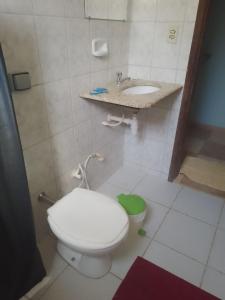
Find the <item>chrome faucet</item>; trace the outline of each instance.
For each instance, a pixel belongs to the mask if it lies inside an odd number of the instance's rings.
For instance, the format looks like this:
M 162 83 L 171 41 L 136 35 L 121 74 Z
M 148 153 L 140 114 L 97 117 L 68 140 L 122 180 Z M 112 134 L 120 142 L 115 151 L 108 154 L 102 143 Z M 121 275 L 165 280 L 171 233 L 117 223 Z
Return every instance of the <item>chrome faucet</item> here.
M 127 80 L 128 80 L 132 79 L 130 77 L 126 77 L 122 79 L 123 73 L 121 72 L 117 72 L 116 75 L 116 83 L 118 87 L 122 82 L 123 82 Z

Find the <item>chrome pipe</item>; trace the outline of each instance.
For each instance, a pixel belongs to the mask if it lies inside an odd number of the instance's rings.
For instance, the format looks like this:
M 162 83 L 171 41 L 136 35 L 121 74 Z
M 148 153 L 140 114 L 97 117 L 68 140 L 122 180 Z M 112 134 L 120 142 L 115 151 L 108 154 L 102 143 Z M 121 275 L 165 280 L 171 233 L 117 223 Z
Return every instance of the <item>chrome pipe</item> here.
M 53 205 L 55 204 L 55 201 L 54 201 L 47 196 L 45 192 L 43 192 L 39 194 L 38 199 L 39 202 L 44 202 L 48 204 Z

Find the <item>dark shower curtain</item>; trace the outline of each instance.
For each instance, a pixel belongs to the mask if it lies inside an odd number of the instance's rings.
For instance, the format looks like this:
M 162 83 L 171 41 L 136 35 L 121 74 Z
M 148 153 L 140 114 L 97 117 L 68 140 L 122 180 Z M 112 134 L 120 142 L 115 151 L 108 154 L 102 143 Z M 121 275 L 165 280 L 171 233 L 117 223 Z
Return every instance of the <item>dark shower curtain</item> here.
M 17 300 L 27 292 L 45 276 L 45 271 L 36 243 L 32 213 L 24 162 L 23 157 L 11 96 L 8 85 L 6 69 L 2 52 L 0 45 L 0 298 L 4 300 Z

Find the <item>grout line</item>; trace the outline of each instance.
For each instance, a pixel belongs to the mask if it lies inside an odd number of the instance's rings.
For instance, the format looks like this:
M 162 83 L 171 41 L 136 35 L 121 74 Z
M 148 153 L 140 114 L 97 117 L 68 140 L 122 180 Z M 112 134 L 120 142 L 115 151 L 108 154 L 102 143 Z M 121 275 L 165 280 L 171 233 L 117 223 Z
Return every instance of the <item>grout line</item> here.
M 215 232 L 214 233 L 213 239 L 212 240 L 211 245 L 208 256 L 204 271 L 203 272 L 201 279 L 200 286 L 201 287 L 202 287 L 204 278 L 208 267 L 210 267 L 209 264 L 209 260 L 214 246 L 217 233 L 220 228 L 219 227 L 220 221 L 222 217 L 223 211 L 223 210 L 225 207 L 225 203 L 224 203 L 220 213 L 220 216 L 219 216 Z M 224 272 L 219 271 L 222 273 Z
M 152 237 L 152 238 L 149 243 L 149 244 L 145 250 L 142 256 L 144 256 L 151 245 L 153 241 L 154 241 L 157 234 L 161 228 L 165 220 L 172 209 L 172 206 L 171 206 L 166 213 L 163 219 L 158 228 Z M 180 191 L 178 191 L 174 199 L 172 204 L 174 203 L 180 193 L 182 189 L 181 187 Z

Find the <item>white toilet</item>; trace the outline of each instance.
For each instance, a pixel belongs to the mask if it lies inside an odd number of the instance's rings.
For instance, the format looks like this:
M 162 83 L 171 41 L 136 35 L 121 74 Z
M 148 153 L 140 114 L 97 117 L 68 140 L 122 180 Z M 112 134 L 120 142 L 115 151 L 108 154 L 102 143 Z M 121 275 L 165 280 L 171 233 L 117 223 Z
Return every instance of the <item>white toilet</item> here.
M 129 219 L 124 209 L 118 204 L 116 200 L 96 192 L 79 188 L 77 188 L 57 202 L 52 207 L 48 209 L 48 221 L 51 229 L 58 239 L 57 249 L 61 256 L 73 267 L 83 274 L 90 277 L 97 278 L 104 276 L 111 269 L 111 260 L 110 253 L 121 243 L 128 233 L 129 225 Z

